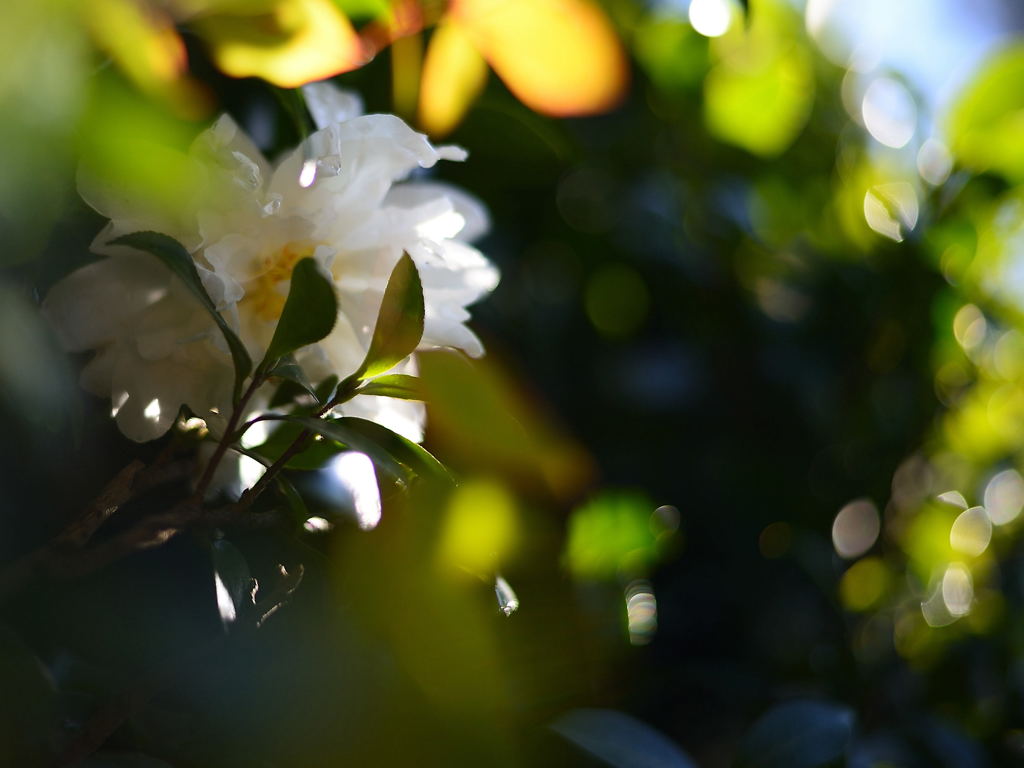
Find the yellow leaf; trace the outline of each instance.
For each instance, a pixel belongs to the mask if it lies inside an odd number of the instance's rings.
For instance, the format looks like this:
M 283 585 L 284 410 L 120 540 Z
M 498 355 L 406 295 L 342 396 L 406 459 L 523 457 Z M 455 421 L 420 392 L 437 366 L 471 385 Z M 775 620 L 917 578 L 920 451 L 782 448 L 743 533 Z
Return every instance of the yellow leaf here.
M 421 127 L 432 136 L 441 136 L 450 132 L 461 120 L 469 106 L 478 95 L 485 84 L 487 71 L 486 63 L 474 46 L 466 32 L 456 22 L 448 21 L 440 24 L 433 33 L 426 56 L 420 88 L 418 120 Z
M 451 16 L 464 26 L 476 46 L 511 91 L 525 104 L 536 111 L 555 116 L 594 114 L 612 108 L 624 95 L 628 82 L 628 71 L 625 55 L 609 20 L 597 6 L 586 0 L 453 0 Z
M 206 111 L 207 99 L 200 87 L 187 76 L 187 63 L 185 47 L 175 27 L 174 20 L 158 7 L 135 0 L 89 0 L 82 8 L 84 21 L 97 46 L 108 54 L 139 89 L 175 107 L 179 114 L 188 117 L 199 117 Z
M 362 66 L 365 60 L 360 40 L 346 17 L 328 0 L 280 0 L 271 13 L 255 15 L 218 15 L 198 19 L 192 24 L 209 46 L 215 62 L 222 71 L 234 77 L 260 77 L 280 87 L 292 88 Z

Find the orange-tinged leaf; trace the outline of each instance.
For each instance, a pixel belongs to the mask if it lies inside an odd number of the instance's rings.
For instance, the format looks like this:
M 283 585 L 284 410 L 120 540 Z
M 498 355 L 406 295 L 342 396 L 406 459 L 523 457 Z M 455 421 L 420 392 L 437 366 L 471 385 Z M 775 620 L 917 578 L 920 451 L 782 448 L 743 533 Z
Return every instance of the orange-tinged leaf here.
M 229 14 L 210 16 L 195 20 L 193 25 L 209 46 L 215 63 L 223 72 L 236 77 L 260 77 L 280 87 L 292 88 L 356 68 L 365 63 L 365 57 L 360 40 L 348 20 L 330 0 L 280 0 L 269 14 L 245 15 Z
M 478 96 L 486 81 L 487 69 L 485 61 L 473 45 L 469 36 L 457 22 L 449 21 L 442 23 L 435 29 L 427 51 L 420 88 L 418 119 L 419 125 L 430 135 L 438 137 L 449 133 L 461 120 L 472 101 Z
M 567 116 L 597 113 L 613 108 L 624 95 L 628 82 L 628 69 L 625 55 L 610 21 L 598 7 L 587 0 L 453 0 L 450 13 L 467 30 L 475 45 L 512 92 L 531 109 L 554 116 Z

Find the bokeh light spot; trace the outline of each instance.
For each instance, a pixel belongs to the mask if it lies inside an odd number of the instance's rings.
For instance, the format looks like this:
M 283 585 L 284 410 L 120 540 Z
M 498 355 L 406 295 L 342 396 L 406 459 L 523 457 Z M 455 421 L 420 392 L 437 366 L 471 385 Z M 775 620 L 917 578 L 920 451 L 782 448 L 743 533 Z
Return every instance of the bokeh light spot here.
M 876 506 L 869 500 L 863 499 L 850 502 L 837 513 L 832 526 L 832 539 L 836 552 L 842 557 L 848 559 L 856 558 L 868 551 L 874 544 L 880 534 L 880 518 Z
M 953 523 L 950 530 L 950 546 L 955 550 L 963 554 L 971 556 L 977 556 L 983 553 L 988 546 L 992 536 L 992 523 L 984 508 L 980 506 L 976 506 L 962 512 Z
M 729 0 L 692 0 L 689 7 L 688 16 L 691 24 L 696 32 L 710 38 L 723 36 L 732 25 L 732 9 Z
M 1013 521 L 1018 517 L 1024 504 L 1024 478 L 1014 469 L 1008 469 L 995 474 L 986 486 L 984 493 L 984 506 L 989 518 L 994 525 L 1004 525 Z
M 651 641 L 657 629 L 657 604 L 652 585 L 646 580 L 635 580 L 626 587 L 625 592 L 629 638 L 632 645 L 646 645 Z
M 917 110 L 913 99 L 906 87 L 891 77 L 878 77 L 868 87 L 863 98 L 861 110 L 865 126 L 873 138 L 886 146 L 899 149 L 905 146 L 914 135 L 917 116 Z

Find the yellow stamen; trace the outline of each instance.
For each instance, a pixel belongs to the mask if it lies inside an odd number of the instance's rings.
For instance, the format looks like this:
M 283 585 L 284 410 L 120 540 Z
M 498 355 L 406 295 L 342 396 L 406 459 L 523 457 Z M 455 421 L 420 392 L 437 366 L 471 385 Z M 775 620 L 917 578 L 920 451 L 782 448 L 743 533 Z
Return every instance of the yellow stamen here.
M 312 256 L 317 246 L 307 242 L 289 243 L 279 250 L 268 255 L 257 258 L 257 268 L 263 269 L 261 274 L 249 282 L 245 287 L 245 295 L 241 302 L 258 317 L 268 322 L 277 320 L 282 313 L 292 272 L 299 260 Z

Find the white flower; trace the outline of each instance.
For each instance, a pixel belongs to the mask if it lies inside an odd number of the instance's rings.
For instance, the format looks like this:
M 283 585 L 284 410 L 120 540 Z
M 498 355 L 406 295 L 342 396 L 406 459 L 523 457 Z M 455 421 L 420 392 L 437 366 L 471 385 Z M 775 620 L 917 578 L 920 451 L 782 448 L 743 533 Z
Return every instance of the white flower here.
M 81 373 L 84 388 L 112 400 L 112 411 L 123 434 L 138 442 L 157 438 L 170 427 L 183 403 L 200 416 L 229 411 L 233 366 L 220 332 L 185 286 L 154 256 L 110 243 L 121 234 L 153 229 L 176 238 L 191 251 L 206 290 L 256 360 L 262 358 L 287 296 L 292 266 L 301 258 L 311 255 L 333 279 L 340 303 L 336 326 L 328 337 L 296 354 L 310 380 L 319 381 L 332 373 L 342 378 L 356 369 L 364 357 L 390 273 L 405 250 L 419 269 L 425 300 L 425 327 L 421 347 L 456 347 L 476 357 L 484 350 L 466 324 L 468 306 L 496 287 L 498 271 L 468 242 L 487 229 L 486 212 L 478 202 L 456 189 L 436 183 L 404 180 L 417 168 L 430 168 L 440 159 L 463 160 L 466 152 L 456 147 L 435 147 L 394 115 L 359 115 L 358 100 L 323 83 L 303 89 L 319 130 L 273 168 L 227 115 L 198 138 L 189 153 L 205 181 L 190 210 L 169 215 L 142 210 L 132 202 L 81 177 L 79 188 L 86 201 L 112 220 L 94 242 L 93 251 L 107 257 L 77 270 L 51 289 L 43 307 L 67 350 L 97 352 Z M 342 407 L 345 413 L 370 418 L 414 440 L 422 439 L 423 408 L 418 403 L 362 395 Z M 394 370 L 414 372 L 412 357 Z

